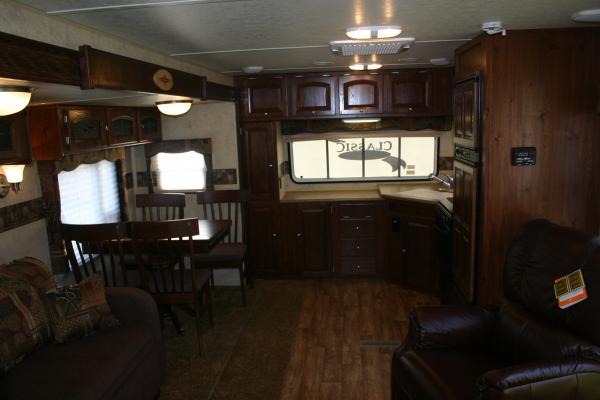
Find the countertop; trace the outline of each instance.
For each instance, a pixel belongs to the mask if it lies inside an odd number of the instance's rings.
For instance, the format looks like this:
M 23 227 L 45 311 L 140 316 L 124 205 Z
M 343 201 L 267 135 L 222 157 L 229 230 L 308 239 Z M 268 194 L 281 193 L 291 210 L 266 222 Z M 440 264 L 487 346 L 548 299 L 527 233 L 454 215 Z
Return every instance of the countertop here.
M 417 183 L 387 184 L 378 185 L 378 189 L 368 190 L 304 191 L 299 191 L 287 192 L 280 202 L 339 201 L 366 201 L 380 200 L 383 198 L 414 201 L 424 203 L 435 204 L 444 199 L 452 198 L 453 193 L 438 191 L 442 186 L 433 182 L 421 182 Z

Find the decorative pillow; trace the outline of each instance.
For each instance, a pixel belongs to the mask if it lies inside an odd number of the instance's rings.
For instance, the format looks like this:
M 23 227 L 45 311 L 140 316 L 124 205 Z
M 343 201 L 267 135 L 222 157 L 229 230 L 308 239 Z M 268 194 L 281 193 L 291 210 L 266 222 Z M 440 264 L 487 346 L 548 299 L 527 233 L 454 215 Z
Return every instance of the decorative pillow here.
M 49 320 L 44 304 L 40 298 L 36 289 L 25 280 L 0 275 L 0 376 L 19 362 L 29 353 L 49 339 L 51 335 Z
M 104 281 L 101 273 L 96 273 L 75 285 L 63 287 L 47 293 L 51 324 L 56 342 L 61 343 L 85 336 L 92 333 L 98 328 L 102 329 L 120 326 L 119 322 L 112 314 L 105 296 Z
M 11 262 L 11 263 L 0 266 L 0 276 L 19 278 L 24 279 L 37 289 L 39 293 L 45 294 L 47 291 L 56 289 L 56 283 L 53 275 L 49 268 L 41 261 L 32 257 L 25 257 Z

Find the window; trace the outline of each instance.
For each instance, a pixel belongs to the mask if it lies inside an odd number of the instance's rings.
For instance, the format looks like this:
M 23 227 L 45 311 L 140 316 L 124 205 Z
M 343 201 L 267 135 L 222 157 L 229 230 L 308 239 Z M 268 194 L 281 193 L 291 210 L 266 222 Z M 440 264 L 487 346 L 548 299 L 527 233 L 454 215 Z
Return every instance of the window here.
M 203 155 L 194 151 L 180 153 L 159 153 L 152 157 L 151 164 L 152 171 L 156 171 L 157 175 L 158 187 L 164 191 L 193 191 L 204 190 L 206 187 L 206 180 L 207 166 Z
M 296 182 L 376 181 L 393 180 L 408 180 L 427 179 L 430 173 L 437 173 L 437 162 L 438 138 L 434 136 L 356 136 L 336 137 L 332 135 L 324 139 L 309 139 L 291 140 L 289 147 L 292 173 L 292 179 Z
M 61 203 L 61 222 L 71 224 L 91 224 L 115 222 L 120 221 L 120 203 L 118 189 L 116 167 L 115 163 L 106 160 L 93 164 L 82 164 L 72 171 L 63 171 L 58 174 L 58 178 Z

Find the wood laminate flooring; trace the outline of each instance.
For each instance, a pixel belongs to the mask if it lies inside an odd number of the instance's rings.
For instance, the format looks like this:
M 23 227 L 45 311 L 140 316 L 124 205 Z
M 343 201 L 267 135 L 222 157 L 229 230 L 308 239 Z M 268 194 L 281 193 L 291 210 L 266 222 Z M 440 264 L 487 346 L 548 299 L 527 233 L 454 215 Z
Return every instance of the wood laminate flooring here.
M 185 337 L 177 337 L 167 325 L 165 333 L 167 352 L 167 379 L 162 389 L 161 400 L 192 399 L 286 400 L 299 399 L 389 399 L 391 356 L 406 334 L 409 310 L 416 305 L 437 303 L 436 297 L 380 280 L 366 279 L 320 279 L 289 281 L 257 281 L 254 289 L 248 290 L 248 307 L 239 307 L 239 288 L 219 288 L 215 289 L 216 325 L 214 329 L 203 328 L 207 354 L 199 358 L 195 352 L 195 338 L 193 320 L 181 313 L 186 329 Z

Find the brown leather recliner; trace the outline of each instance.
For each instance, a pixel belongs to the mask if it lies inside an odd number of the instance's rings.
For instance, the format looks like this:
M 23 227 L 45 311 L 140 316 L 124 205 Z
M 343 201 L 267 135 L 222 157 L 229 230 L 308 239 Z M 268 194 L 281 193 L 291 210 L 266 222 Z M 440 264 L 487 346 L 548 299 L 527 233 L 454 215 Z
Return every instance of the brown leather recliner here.
M 535 400 L 600 400 L 600 246 L 598 239 L 572 229 L 558 226 L 544 220 L 536 220 L 527 224 L 513 242 L 507 257 L 504 274 L 504 299 L 499 307 L 455 306 L 419 307 L 412 311 L 407 341 L 395 352 L 392 363 L 392 398 L 418 400 L 520 399 Z M 581 267 L 586 284 L 589 299 L 564 310 L 558 308 L 553 289 L 554 280 Z

